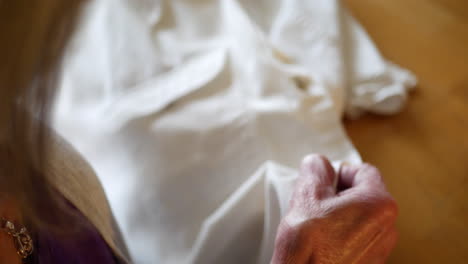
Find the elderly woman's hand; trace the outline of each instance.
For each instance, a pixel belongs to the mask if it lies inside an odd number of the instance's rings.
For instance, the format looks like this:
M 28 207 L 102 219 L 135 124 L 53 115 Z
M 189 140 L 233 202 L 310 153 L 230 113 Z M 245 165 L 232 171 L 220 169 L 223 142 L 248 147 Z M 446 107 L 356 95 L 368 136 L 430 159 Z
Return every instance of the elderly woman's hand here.
M 310 155 L 304 159 L 296 188 L 291 201 L 291 208 L 280 224 L 276 240 L 272 264 L 296 264 L 361 263 L 365 264 L 384 263 L 396 243 L 397 235 L 394 224 L 397 216 L 397 205 L 385 188 L 378 170 L 374 167 L 366 164 L 360 165 L 344 165 L 337 174 L 326 158 L 318 155 Z M 338 177 L 338 187 L 334 186 L 335 177 Z

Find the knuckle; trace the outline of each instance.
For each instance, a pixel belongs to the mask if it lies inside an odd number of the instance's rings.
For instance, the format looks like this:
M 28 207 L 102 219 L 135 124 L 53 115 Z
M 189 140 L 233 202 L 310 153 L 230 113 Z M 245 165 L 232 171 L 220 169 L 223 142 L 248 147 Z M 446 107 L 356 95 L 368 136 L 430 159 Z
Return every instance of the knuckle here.
M 309 164 L 313 162 L 319 161 L 324 162 L 328 160 L 325 156 L 319 154 L 315 154 L 315 153 L 313 154 L 309 154 L 304 157 L 302 161 L 302 164 Z
M 385 209 L 385 213 L 389 218 L 396 219 L 398 215 L 398 206 L 394 199 L 389 199 L 387 203 L 386 204 Z
M 379 200 L 379 201 L 376 205 L 376 212 L 378 216 L 378 218 L 382 220 L 382 222 L 394 222 L 396 219 L 398 215 L 398 206 L 394 199 L 390 197 L 384 197 L 384 198 Z
M 359 195 L 358 199 L 358 203 L 365 207 L 372 216 L 376 220 L 383 223 L 387 223 L 394 222 L 398 215 L 398 206 L 395 200 L 391 197 L 389 193 L 385 192 L 379 192 L 373 192 Z
M 370 164 L 366 163 L 365 162 L 362 166 L 362 170 L 369 174 L 380 179 L 381 179 L 381 174 L 379 170 L 374 166 Z

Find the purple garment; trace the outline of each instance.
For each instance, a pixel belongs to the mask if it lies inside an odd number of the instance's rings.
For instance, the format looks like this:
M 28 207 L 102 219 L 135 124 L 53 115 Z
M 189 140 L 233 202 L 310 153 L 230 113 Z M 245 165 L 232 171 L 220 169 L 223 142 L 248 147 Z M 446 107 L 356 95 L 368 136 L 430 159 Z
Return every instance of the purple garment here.
M 83 231 L 72 239 L 61 239 L 43 230 L 36 232 L 34 244 L 35 248 L 34 252 L 29 263 L 40 264 L 61 264 L 65 263 L 70 264 L 117 264 L 118 262 L 109 246 L 107 244 L 97 230 L 72 204 L 69 205 L 78 212 L 77 217 L 86 224 Z

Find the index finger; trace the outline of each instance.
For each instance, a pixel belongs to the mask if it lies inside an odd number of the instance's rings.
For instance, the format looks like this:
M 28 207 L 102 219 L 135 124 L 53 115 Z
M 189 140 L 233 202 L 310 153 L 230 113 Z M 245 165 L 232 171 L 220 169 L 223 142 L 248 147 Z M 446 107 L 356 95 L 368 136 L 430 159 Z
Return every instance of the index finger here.
M 338 175 L 338 181 L 337 192 L 344 194 L 347 192 L 355 191 L 357 189 L 380 189 L 385 190 L 385 186 L 382 179 L 381 175 L 378 169 L 371 165 L 365 163 L 358 165 L 349 165 L 345 164 L 341 166 Z

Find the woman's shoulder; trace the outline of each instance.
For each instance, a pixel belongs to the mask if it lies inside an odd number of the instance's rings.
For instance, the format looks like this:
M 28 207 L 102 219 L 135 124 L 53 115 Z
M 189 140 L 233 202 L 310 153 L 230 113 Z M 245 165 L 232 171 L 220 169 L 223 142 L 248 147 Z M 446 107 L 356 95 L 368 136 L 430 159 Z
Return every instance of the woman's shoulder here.
M 129 255 L 111 210 L 107 199 L 101 184 L 94 171 L 90 165 L 74 147 L 59 135 L 53 131 L 48 142 L 49 146 L 48 150 L 48 160 L 45 167 L 45 173 L 54 187 L 82 213 L 97 229 L 104 239 L 120 258 L 125 262 L 129 259 Z

